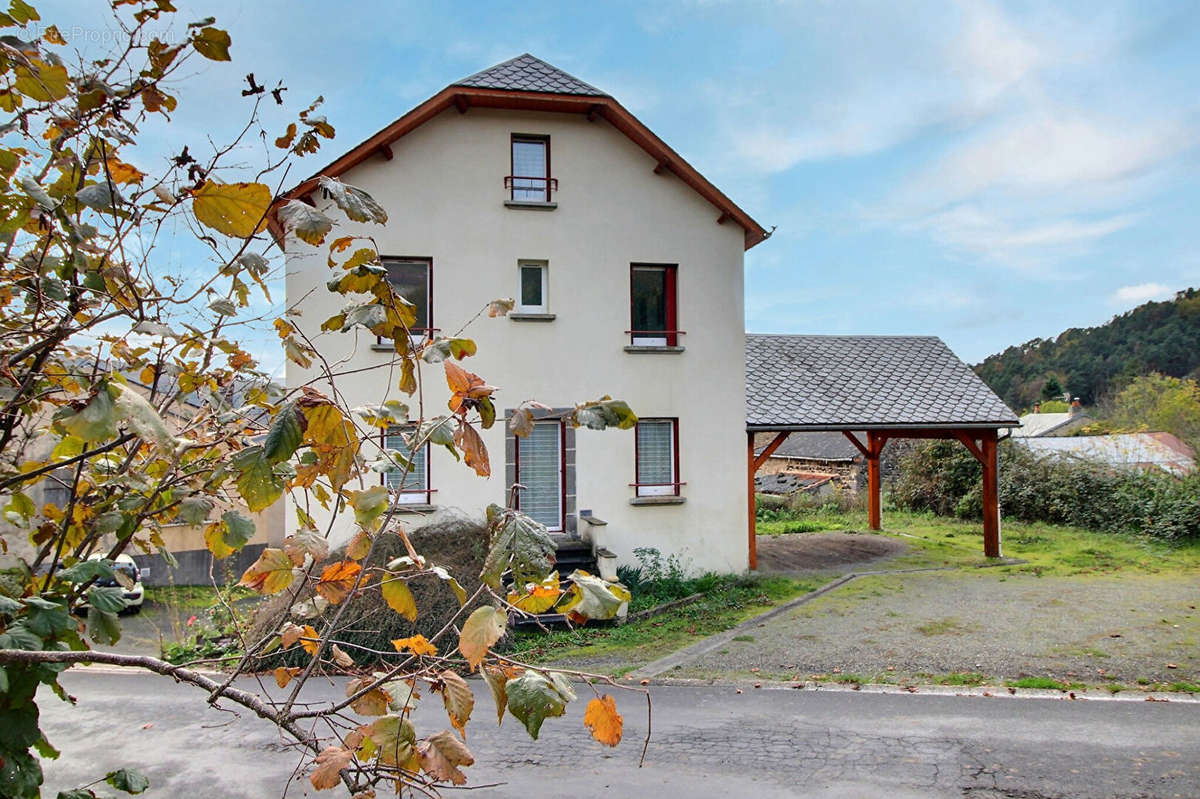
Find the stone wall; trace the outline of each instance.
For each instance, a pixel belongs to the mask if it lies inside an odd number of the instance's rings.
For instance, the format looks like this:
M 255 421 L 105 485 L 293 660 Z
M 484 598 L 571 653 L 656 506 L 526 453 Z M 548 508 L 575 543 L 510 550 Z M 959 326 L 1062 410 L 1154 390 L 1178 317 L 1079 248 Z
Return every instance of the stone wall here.
M 785 472 L 798 472 L 833 475 L 834 481 L 841 489 L 856 493 L 866 482 L 866 470 L 862 465 L 855 462 L 833 461 L 817 459 L 769 457 L 759 470 L 757 474 L 775 474 Z

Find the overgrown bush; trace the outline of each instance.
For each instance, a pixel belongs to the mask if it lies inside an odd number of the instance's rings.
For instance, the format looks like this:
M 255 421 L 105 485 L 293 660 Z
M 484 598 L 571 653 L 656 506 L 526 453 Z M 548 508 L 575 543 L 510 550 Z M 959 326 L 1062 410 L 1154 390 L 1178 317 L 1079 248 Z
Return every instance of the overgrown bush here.
M 409 585 L 420 613 L 415 622 L 410 622 L 390 608 L 378 591 L 367 591 L 340 620 L 338 639 L 354 647 L 355 657 L 361 664 L 370 652 L 394 652 L 390 640 L 421 634 L 431 639 L 460 608 L 457 598 L 445 582 L 431 575 L 412 580 Z M 480 585 L 479 575 L 488 546 L 488 530 L 482 521 L 455 514 L 447 514 L 407 533 L 415 549 L 432 564 L 444 567 L 472 595 Z M 255 614 L 248 640 L 256 641 L 278 628 L 288 617 L 285 611 L 290 602 L 289 592 L 285 592 L 262 602 Z M 385 532 L 363 567 L 380 566 L 407 553 L 398 535 Z M 285 655 L 272 654 L 260 659 L 255 668 L 274 668 L 280 665 L 305 665 L 308 657 L 303 650 L 293 649 Z M 296 601 L 302 602 L 312 597 L 311 587 L 305 586 Z M 332 618 L 339 606 L 330 606 L 321 619 Z M 317 626 L 317 622 L 310 619 L 297 621 Z
M 999 447 L 999 495 L 1003 515 L 1020 520 L 1057 523 L 1110 532 L 1140 534 L 1170 540 L 1200 539 L 1200 475 L 1193 474 L 1181 479 L 1157 471 L 1141 472 L 1077 458 L 1039 457 L 1011 440 Z M 893 489 L 893 499 L 900 508 L 972 519 L 982 518 L 981 465 L 959 442 L 934 441 L 915 448 L 901 463 L 901 474 Z
M 684 565 L 676 555 L 664 557 L 657 548 L 649 547 L 634 548 L 634 554 L 640 566 L 623 566 L 618 568 L 618 578 L 630 591 L 633 597 L 629 608 L 635 611 L 653 607 L 662 603 L 689 596 L 696 593 L 707 593 L 720 583 L 720 578 L 711 572 L 695 577 L 688 577 Z

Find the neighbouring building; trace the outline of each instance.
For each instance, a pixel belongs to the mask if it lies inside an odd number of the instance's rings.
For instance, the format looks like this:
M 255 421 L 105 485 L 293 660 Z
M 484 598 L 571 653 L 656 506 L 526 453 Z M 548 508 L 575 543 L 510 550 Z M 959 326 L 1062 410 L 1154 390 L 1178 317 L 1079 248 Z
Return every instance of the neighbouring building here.
M 1051 457 L 1071 457 L 1100 462 L 1111 466 L 1144 470 L 1161 470 L 1181 478 L 1195 469 L 1195 452 L 1191 447 L 1173 435 L 1163 432 L 1147 432 L 1088 436 L 1023 438 L 1018 441 L 1037 455 Z
M 518 309 L 506 318 L 477 318 L 463 334 L 477 339 L 480 351 L 462 365 L 501 388 L 495 402 L 502 413 L 531 398 L 558 410 L 606 394 L 626 400 L 641 419 L 635 431 L 572 430 L 547 411 L 527 438 L 515 439 L 501 421 L 482 434 L 493 459 L 492 477 L 480 478 L 439 446 L 411 453 L 415 472 L 394 501 L 411 522 L 447 507 L 478 515 L 488 503 L 506 503 L 515 482 L 522 485 L 518 505 L 563 540 L 576 536 L 582 514 L 606 520 L 604 546 L 629 563 L 636 547 L 656 547 L 698 570 L 742 571 L 748 559 L 745 468 L 717 468 L 745 446 L 743 252 L 767 238 L 766 231 L 608 94 L 526 54 L 451 84 L 320 171 L 370 192 L 389 212 L 386 226 L 347 225 L 336 235 L 372 235 L 394 284 L 418 309 L 421 335 L 451 335 L 495 297 L 516 297 Z M 320 335 L 320 322 L 342 310 L 342 298 L 324 289 L 331 274 L 324 251 L 288 237 L 286 291 L 297 324 L 342 373 L 337 389 L 350 405 L 400 398 L 390 352 L 367 333 Z M 429 416 L 445 412 L 446 389 L 441 365 L 421 365 Z M 329 204 L 310 178 L 289 194 L 324 208 Z M 289 362 L 286 386 L 296 389 L 318 376 Z M 398 430 L 379 442 L 397 450 L 405 446 Z M 333 531 L 335 543 L 349 536 L 349 521 Z M 296 526 L 296 513 L 287 513 L 289 532 Z
M 758 479 L 771 475 L 791 474 L 829 477 L 832 485 L 842 490 L 856 492 L 866 482 L 865 457 L 844 434 L 838 431 L 793 432 L 772 453 L 757 471 Z M 761 452 L 774 436 L 769 433 L 755 435 L 756 451 Z M 764 486 L 786 489 L 787 483 L 764 481 Z
M 1042 413 L 1035 405 L 1035 412 L 1020 416 L 1021 426 L 1013 429 L 1012 434 L 1014 438 L 1058 437 L 1072 435 L 1095 420 L 1084 411 L 1078 400 L 1074 400 L 1069 412 Z

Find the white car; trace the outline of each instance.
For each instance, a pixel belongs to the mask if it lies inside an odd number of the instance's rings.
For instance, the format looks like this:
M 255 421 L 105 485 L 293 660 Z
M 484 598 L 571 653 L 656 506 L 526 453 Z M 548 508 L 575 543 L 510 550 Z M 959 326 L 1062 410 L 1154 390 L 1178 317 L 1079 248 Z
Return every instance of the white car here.
M 126 604 L 126 612 L 133 613 L 140 612 L 144 599 L 145 592 L 142 579 L 150 570 L 140 570 L 133 558 L 126 554 L 121 554 L 116 557 L 113 566 L 114 571 L 128 578 L 130 585 L 125 585 L 115 579 L 101 578 L 96 580 L 95 585 L 101 587 L 120 587 L 124 589 L 122 596 Z M 103 553 L 95 553 L 87 559 L 92 560 L 100 560 L 104 558 Z

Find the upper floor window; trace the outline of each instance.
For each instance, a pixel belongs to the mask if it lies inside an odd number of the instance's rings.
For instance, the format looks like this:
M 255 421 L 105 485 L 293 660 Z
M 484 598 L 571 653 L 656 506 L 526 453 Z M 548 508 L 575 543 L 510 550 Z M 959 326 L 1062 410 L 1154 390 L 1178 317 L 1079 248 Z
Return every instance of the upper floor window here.
M 636 471 L 635 493 L 638 497 L 679 495 L 681 483 L 679 479 L 678 420 L 673 418 L 639 419 L 635 427 L 635 449 Z
M 681 332 L 677 328 L 676 276 L 677 266 L 671 265 L 632 264 L 631 269 L 631 328 L 630 333 L 633 346 L 678 346 L 678 337 Z
M 423 337 L 431 335 L 434 331 L 432 324 L 432 261 L 428 258 L 400 258 L 386 257 L 381 260 L 387 271 L 387 278 L 396 292 L 415 306 L 416 319 L 410 330 L 411 335 Z
M 415 451 L 410 448 L 407 438 L 417 432 L 415 427 L 392 427 L 383 433 L 383 448 L 393 453 L 396 460 L 396 466 L 383 474 L 384 485 L 396 493 L 396 504 L 431 504 L 431 492 L 429 478 L 429 446 L 427 442 L 418 447 Z
M 520 261 L 519 266 L 519 297 L 517 306 L 518 312 L 543 314 L 548 312 L 548 264 L 543 261 Z
M 551 191 L 555 182 L 550 176 L 550 140 L 548 136 L 538 136 L 513 134 L 511 144 L 511 173 L 506 182 L 511 188 L 511 200 L 518 202 L 550 202 Z

